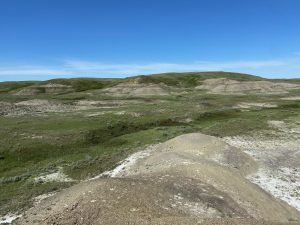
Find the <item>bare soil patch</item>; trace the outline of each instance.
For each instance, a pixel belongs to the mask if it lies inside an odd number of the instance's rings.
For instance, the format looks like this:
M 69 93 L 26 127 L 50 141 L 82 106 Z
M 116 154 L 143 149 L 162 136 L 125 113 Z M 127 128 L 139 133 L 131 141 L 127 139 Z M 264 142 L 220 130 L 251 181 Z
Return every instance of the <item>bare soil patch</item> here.
M 249 154 L 258 162 L 260 168 L 257 172 L 250 175 L 248 179 L 276 197 L 288 203 L 300 211 L 300 197 L 299 193 L 300 179 L 300 128 L 299 124 L 295 123 L 280 121 L 269 121 L 269 126 L 275 130 L 272 131 L 256 133 L 251 136 L 245 136 L 227 137 L 223 139 L 231 145 L 235 146 L 240 149 Z
M 231 95 L 235 95 L 258 94 L 267 94 L 265 95 L 274 94 L 281 94 L 288 93 L 289 90 L 300 89 L 300 84 L 282 83 L 278 83 L 267 81 L 240 81 L 232 80 L 225 78 L 219 78 L 215 79 L 207 79 L 203 81 L 201 85 L 195 88 L 201 90 L 206 90 L 210 93 L 214 94 Z
M 103 92 L 104 93 L 115 96 L 154 96 L 152 95 L 162 96 L 169 95 L 170 93 L 170 89 L 167 85 L 163 84 L 142 83 L 128 82 L 129 83 L 124 83 L 117 85 L 116 86 L 104 89 Z
M 290 97 L 286 97 L 280 99 L 282 100 L 286 100 L 291 101 L 300 100 L 300 96 L 292 96 Z
M 0 116 L 16 116 L 28 114 L 32 114 L 50 112 L 71 112 L 88 110 L 93 109 L 99 109 L 116 108 L 128 104 L 138 104 L 138 102 L 130 101 L 116 101 L 112 100 L 102 101 L 86 100 L 82 100 L 71 103 L 62 103 L 58 101 L 52 100 L 34 99 L 22 101 L 15 103 L 4 102 L 0 102 Z M 98 115 L 100 115 L 105 112 L 98 112 Z
M 239 103 L 232 108 L 244 109 L 259 108 L 275 108 L 279 106 L 276 104 L 266 102 L 262 103 L 261 101 L 261 103 L 253 102 L 243 102 Z
M 32 99 L 32 100 L 23 101 L 15 103 L 1 102 L 0 103 L 0 116 L 17 116 L 26 114 L 30 114 L 48 112 L 66 112 L 74 110 L 74 108 L 72 105 L 64 104 L 54 101 L 36 99 Z

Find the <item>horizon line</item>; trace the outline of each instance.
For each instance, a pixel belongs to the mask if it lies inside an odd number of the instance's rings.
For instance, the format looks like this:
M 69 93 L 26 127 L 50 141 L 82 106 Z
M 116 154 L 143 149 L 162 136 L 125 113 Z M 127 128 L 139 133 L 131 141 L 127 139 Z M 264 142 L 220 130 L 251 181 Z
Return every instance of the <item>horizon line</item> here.
M 1 83 L 10 82 L 39 82 L 55 80 L 64 79 L 125 79 L 134 77 L 145 76 L 157 75 L 172 74 L 182 74 L 211 73 L 224 73 L 229 75 L 230 74 L 235 74 L 246 75 L 265 79 L 272 80 L 289 80 L 300 79 L 300 75 L 299 77 L 283 77 L 269 78 L 265 76 L 261 75 L 258 75 L 250 73 L 246 73 L 234 71 L 218 71 L 210 70 L 212 71 L 207 70 L 209 71 L 190 71 L 178 72 L 174 71 L 158 73 L 151 73 L 135 75 L 118 75 L 111 77 L 103 77 L 103 75 L 82 76 L 80 74 L 79 76 L 73 75 L 74 76 L 63 75 L 56 78 L 56 77 L 48 79 L 38 79 L 18 80 L 0 80 Z M 51 76 L 50 73 L 49 76 Z

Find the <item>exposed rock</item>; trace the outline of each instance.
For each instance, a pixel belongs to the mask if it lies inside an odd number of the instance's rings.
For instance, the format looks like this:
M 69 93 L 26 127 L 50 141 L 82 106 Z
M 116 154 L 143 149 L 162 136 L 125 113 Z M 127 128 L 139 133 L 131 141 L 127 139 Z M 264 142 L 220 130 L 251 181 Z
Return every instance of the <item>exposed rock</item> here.
M 300 85 L 298 84 L 285 83 L 281 83 L 266 81 L 240 81 L 232 80 L 225 78 L 218 78 L 216 79 L 207 79 L 203 81 L 201 85 L 196 87 L 196 89 L 202 90 L 208 90 L 209 93 L 213 94 L 234 95 L 257 94 L 267 94 L 265 95 L 274 94 L 281 94 L 288 93 L 289 90 L 300 89 Z
M 167 86 L 163 84 L 142 83 L 130 82 L 126 82 L 128 83 L 123 83 L 109 88 L 103 89 L 103 93 L 116 96 L 139 96 L 164 95 L 169 95 L 170 93 L 170 88 Z

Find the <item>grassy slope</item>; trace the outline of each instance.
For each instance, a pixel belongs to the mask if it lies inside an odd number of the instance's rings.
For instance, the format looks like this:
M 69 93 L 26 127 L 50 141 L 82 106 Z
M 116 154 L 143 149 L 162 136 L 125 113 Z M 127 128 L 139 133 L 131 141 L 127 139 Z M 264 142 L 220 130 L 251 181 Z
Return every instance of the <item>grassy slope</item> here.
M 43 82 L 43 84 L 51 83 L 58 84 L 68 85 L 73 87 L 76 92 L 78 92 L 95 89 L 99 89 L 112 86 L 122 81 L 122 79 L 106 78 L 74 78 L 70 79 L 54 79 Z
M 33 85 L 40 83 L 37 81 L 21 81 L 19 82 L 0 82 L 0 93 L 5 93 L 16 90 L 27 87 Z
M 199 81 L 206 79 L 213 78 L 228 78 L 243 81 L 247 81 L 264 80 L 264 78 L 252 75 L 238 73 L 220 72 L 189 72 L 185 73 L 173 73 L 155 74 L 146 76 L 142 75 L 123 79 L 119 78 L 82 78 L 60 79 L 55 79 L 44 81 L 31 81 L 9 82 L 0 82 L 0 93 L 2 93 L 20 89 L 26 87 L 51 83 L 58 84 L 68 85 L 73 87 L 76 92 L 94 89 L 99 89 L 115 85 L 122 82 L 126 82 L 136 78 L 141 77 L 145 83 L 158 83 L 162 82 L 169 85 L 186 86 L 193 86 L 197 85 Z
M 238 135 L 249 133 L 259 129 L 268 129 L 267 120 L 281 120 L 300 116 L 298 102 L 285 103 L 274 96 L 227 96 L 209 95 L 202 92 L 191 92 L 180 96 L 162 97 L 154 97 L 157 101 L 153 103 L 150 99 L 137 105 L 129 105 L 114 109 L 109 109 L 110 113 L 87 118 L 87 114 L 107 109 L 89 110 L 78 113 L 47 113 L 36 115 L 27 115 L 15 117 L 0 117 L 0 215 L 10 211 L 17 211 L 30 206 L 33 197 L 51 191 L 55 191 L 73 184 L 74 183 L 36 183 L 33 179 L 41 174 L 54 172 L 61 166 L 65 173 L 77 180 L 87 179 L 115 166 L 117 162 L 133 152 L 149 144 L 160 142 L 184 133 L 193 132 L 201 132 L 217 136 Z M 198 82 L 209 77 L 228 77 L 240 80 L 261 80 L 262 78 L 247 75 L 246 74 L 210 73 L 162 74 L 146 77 L 142 76 L 142 82 L 164 83 L 183 87 L 196 86 Z M 124 81 L 119 79 L 59 79 L 41 83 L 57 83 L 69 85 L 76 87 L 74 93 L 58 95 L 47 95 L 35 96 L 32 98 L 63 99 L 75 100 L 86 90 L 106 87 Z M 269 101 L 276 102 L 280 105 L 278 108 L 246 111 L 233 110 L 231 106 L 244 101 Z M 31 83 L 20 83 L 6 84 L 0 83 L 0 87 L 9 87 L 0 94 L 0 99 L 19 101 L 25 97 L 16 97 L 7 92 L 21 87 L 20 85 L 31 85 Z M 113 114 L 120 111 L 140 113 L 141 117 L 135 117 L 130 114 L 120 115 Z M 183 122 L 187 119 L 193 119 L 191 123 Z M 98 95 L 98 99 L 105 98 Z M 126 78 L 127 81 L 135 78 Z
M 263 78 L 256 76 L 245 74 L 238 73 L 220 72 L 189 72 L 187 73 L 173 73 L 155 74 L 147 76 L 139 76 L 128 78 L 130 81 L 130 79 L 134 79 L 138 77 L 142 77 L 146 83 L 158 83 L 162 82 L 168 85 L 180 86 L 187 87 L 193 87 L 199 85 L 200 82 L 206 79 L 215 78 L 228 78 L 241 81 L 253 81 L 264 80 Z

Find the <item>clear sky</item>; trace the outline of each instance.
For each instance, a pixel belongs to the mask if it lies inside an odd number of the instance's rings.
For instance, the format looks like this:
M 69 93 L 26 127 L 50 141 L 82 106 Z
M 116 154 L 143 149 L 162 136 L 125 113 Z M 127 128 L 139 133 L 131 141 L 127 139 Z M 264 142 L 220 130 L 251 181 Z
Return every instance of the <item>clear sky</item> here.
M 0 0 L 0 80 L 22 80 L 35 79 L 44 80 L 49 78 L 82 76 L 97 77 L 121 77 L 140 74 L 177 71 L 207 71 L 218 70 L 250 73 L 267 77 L 300 77 L 300 0 Z

